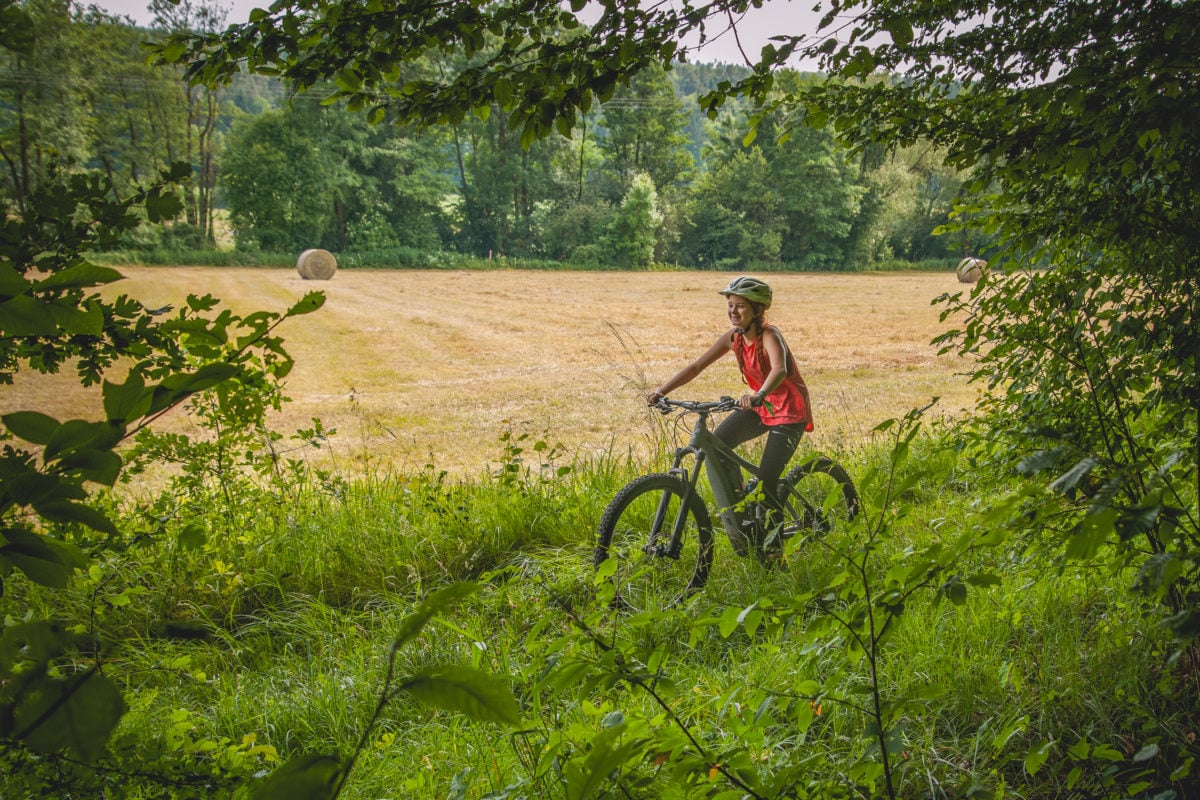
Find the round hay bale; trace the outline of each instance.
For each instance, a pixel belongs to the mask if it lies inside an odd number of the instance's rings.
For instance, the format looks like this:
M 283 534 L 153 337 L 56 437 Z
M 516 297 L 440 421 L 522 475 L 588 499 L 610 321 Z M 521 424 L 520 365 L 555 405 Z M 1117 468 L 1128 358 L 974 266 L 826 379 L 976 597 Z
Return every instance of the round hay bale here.
M 968 256 L 963 258 L 956 267 L 956 274 L 959 282 L 964 283 L 976 283 L 983 275 L 987 266 L 987 262 L 982 259 Z
M 302 278 L 308 280 L 329 280 L 334 275 L 337 266 L 335 257 L 328 251 L 321 249 L 308 249 L 301 253 L 297 261 L 297 270 Z

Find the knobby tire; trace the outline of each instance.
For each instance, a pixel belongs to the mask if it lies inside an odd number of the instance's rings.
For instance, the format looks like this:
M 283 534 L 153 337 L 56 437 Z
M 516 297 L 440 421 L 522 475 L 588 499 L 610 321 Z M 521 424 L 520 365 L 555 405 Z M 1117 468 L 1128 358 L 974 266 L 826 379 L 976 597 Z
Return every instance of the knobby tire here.
M 611 578 L 615 589 L 613 605 L 626 611 L 635 612 L 672 607 L 705 585 L 712 559 L 712 524 L 706 506 L 684 481 L 670 474 L 656 473 L 636 478 L 617 493 L 606 509 L 599 523 L 593 565 L 596 570 L 611 557 L 616 559 L 616 571 Z M 685 523 L 678 558 L 647 552 L 646 548 L 664 547 L 668 545 L 682 504 Z M 651 530 L 657 508 L 665 494 L 670 500 L 659 531 Z
M 778 492 L 786 513 L 784 537 L 823 535 L 838 525 L 853 519 L 859 511 L 860 501 L 853 483 L 844 468 L 827 457 L 818 456 L 794 467 L 781 479 Z

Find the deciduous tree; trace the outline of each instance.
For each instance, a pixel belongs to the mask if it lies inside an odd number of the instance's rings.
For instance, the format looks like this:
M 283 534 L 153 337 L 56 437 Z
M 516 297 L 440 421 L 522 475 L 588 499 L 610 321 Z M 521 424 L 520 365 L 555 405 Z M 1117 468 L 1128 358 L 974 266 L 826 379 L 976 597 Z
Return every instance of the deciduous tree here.
M 651 178 L 643 172 L 633 176 L 630 187 L 611 221 L 606 240 L 610 248 L 612 260 L 621 267 L 645 268 L 653 261 L 658 232 L 663 216 L 659 207 L 658 194 Z
M 756 146 L 748 151 L 737 151 L 726 162 L 716 165 L 697 182 L 687 208 L 687 220 L 679 245 L 685 263 L 711 268 L 739 268 L 758 262 L 779 261 L 784 223 L 780 211 L 782 202 L 771 170 L 761 150 Z
M 647 174 L 659 192 L 674 195 L 692 175 L 695 166 L 693 158 L 686 149 L 688 117 L 663 67 L 653 67 L 639 73 L 630 80 L 628 86 L 618 88 L 613 97 L 602 105 L 600 148 L 605 157 L 603 172 L 609 178 L 602 190 L 611 201 L 619 201 L 631 185 L 633 177 L 640 173 Z
M 290 108 L 263 113 L 235 127 L 221 164 L 222 184 L 230 209 L 230 221 L 239 244 L 274 252 L 298 252 L 304 249 L 322 246 L 334 228 L 334 202 L 343 165 L 335 153 L 323 147 L 327 141 L 312 128 L 325 124 L 319 110 Z
M 185 158 L 194 166 L 193 180 L 185 187 L 185 212 L 188 223 L 197 227 L 203 239 L 210 243 L 214 241 L 214 196 L 217 178 L 218 126 L 221 99 L 219 86 L 195 84 L 185 80 L 180 85 L 186 108 L 186 125 L 184 129 Z M 214 0 L 150 0 L 149 9 L 154 15 L 154 26 L 167 34 L 212 33 L 223 27 L 228 7 Z
M 1049 475 L 1049 496 L 1026 512 L 1039 539 L 1062 562 L 1103 558 L 1136 571 L 1135 587 L 1167 603 L 1172 629 L 1184 639 L 1200 634 L 1200 522 L 1195 501 L 1200 490 L 1200 384 L 1197 303 L 1200 273 L 1200 223 L 1193 211 L 1200 188 L 1200 104 L 1194 65 L 1200 57 L 1200 2 L 1102 0 L 1065 6 L 1054 3 L 978 4 L 940 0 L 872 3 L 833 3 L 835 13 L 856 13 L 850 41 L 821 49 L 827 68 L 850 80 L 822 85 L 783 102 L 805 102 L 812 120 L 827 120 L 855 146 L 933 143 L 946 148 L 950 165 L 973 171 L 968 186 L 984 199 L 959 211 L 961 224 L 979 225 L 994 239 L 993 276 L 970 295 L 949 298 L 950 310 L 966 324 L 945 337 L 946 345 L 981 356 L 975 376 L 993 389 L 986 409 L 991 450 L 1030 475 Z M 902 80 L 859 81 L 879 71 L 905 73 Z
M 0 49 L 0 157 L 4 163 L 2 188 L 8 201 L 20 208 L 46 177 L 51 163 L 85 163 L 88 155 L 86 125 L 88 118 L 84 89 L 86 77 L 73 53 L 82 43 L 72 22 L 71 5 L 67 0 L 29 0 L 20 10 L 25 26 L 12 30 L 22 47 Z

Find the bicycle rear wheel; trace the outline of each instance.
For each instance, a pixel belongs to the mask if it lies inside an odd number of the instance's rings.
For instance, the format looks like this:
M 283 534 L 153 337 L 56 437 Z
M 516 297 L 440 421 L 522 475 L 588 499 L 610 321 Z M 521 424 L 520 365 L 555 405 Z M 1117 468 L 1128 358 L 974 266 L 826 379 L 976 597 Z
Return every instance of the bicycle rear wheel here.
M 621 489 L 607 507 L 600 521 L 594 555 L 594 569 L 610 559 L 616 559 L 616 569 L 611 578 L 615 589 L 613 605 L 624 610 L 636 612 L 669 607 L 703 587 L 707 580 L 712 558 L 712 524 L 707 510 L 701 499 L 691 492 L 687 483 L 672 475 L 658 473 L 638 477 Z M 681 528 L 675 552 L 671 552 L 673 532 L 678 524 Z
M 860 503 L 856 488 L 844 468 L 827 457 L 818 456 L 796 466 L 781 479 L 778 493 L 785 510 L 784 524 L 781 532 L 784 539 L 796 536 L 819 536 L 852 519 L 858 514 Z

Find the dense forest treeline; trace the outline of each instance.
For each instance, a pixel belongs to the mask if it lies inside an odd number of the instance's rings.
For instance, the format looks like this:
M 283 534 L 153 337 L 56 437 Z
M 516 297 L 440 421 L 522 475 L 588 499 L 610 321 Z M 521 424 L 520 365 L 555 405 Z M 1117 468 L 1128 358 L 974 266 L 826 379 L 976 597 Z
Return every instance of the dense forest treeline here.
M 733 65 L 683 64 L 643 71 L 583 119 L 570 138 L 553 135 L 525 147 L 502 113 L 469 115 L 452 125 L 421 129 L 390 118 L 378 124 L 324 99 L 330 92 L 316 88 L 293 94 L 271 77 L 244 74 L 220 89 L 189 85 L 180 67 L 148 64 L 146 45 L 176 31 L 220 31 L 224 12 L 217 3 L 153 1 L 150 28 L 63 0 L 29 0 L 27 8 L 41 44 L 32 54 L 0 53 L 0 189 L 17 207 L 56 169 L 103 173 L 118 200 L 177 161 L 191 165 L 180 213 L 163 223 L 146 223 L 113 246 L 132 256 L 215 249 L 288 254 L 319 246 L 346 256 L 345 264 L 388 263 L 414 251 L 565 262 L 584 267 L 642 268 L 656 261 L 700 268 L 860 269 L 883 263 L 956 259 L 980 247 L 965 237 L 934 237 L 961 191 L 962 179 L 935 147 L 852 153 L 834 142 L 833 134 L 780 114 L 764 116 L 752 144 L 743 144 L 753 111 L 745 102 L 731 102 L 710 120 L 696 99 L 722 82 L 735 82 L 749 71 Z M 779 76 L 781 91 L 792 91 L 822 77 L 793 73 Z M 458 69 L 454 55 L 415 65 L 416 72 Z

